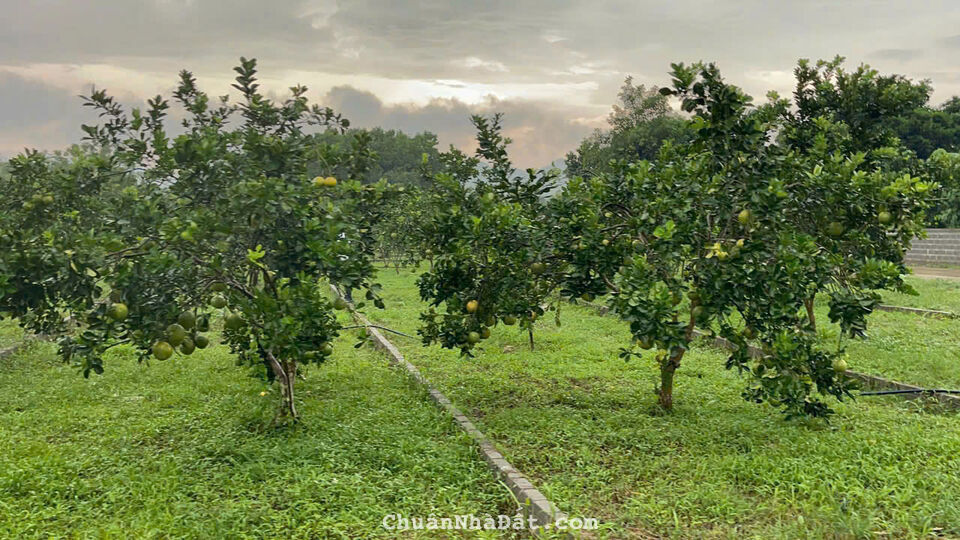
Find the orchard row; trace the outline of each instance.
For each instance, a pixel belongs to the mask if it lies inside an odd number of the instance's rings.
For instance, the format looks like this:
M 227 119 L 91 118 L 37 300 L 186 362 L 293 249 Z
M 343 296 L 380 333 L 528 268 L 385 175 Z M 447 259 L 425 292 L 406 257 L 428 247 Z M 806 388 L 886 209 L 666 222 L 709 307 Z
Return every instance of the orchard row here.
M 0 219 L 0 312 L 16 317 L 28 330 L 61 336 L 59 354 L 89 372 L 102 373 L 104 351 L 123 343 L 160 360 L 207 346 L 211 315 L 223 312 L 223 338 L 240 363 L 281 385 L 281 416 L 296 418 L 294 387 L 299 365 L 324 362 L 333 352 L 332 341 L 344 328 L 334 314 L 347 305 L 326 295 L 326 281 L 348 292 L 363 291 L 364 301 L 383 308 L 371 260 L 384 254 L 431 265 L 419 279 L 420 293 L 430 307 L 421 315 L 423 340 L 472 355 L 500 324 L 522 326 L 534 347 L 534 323 L 550 309 L 561 323 L 557 299 L 603 297 L 635 336 L 620 356 L 653 355 L 660 370 L 659 404 L 672 406 L 673 377 L 698 327 L 713 330 L 736 345 L 726 364 L 749 375 L 744 397 L 778 404 L 790 415 L 827 415 L 826 395 L 841 399 L 853 388 L 844 374 L 843 347 L 826 350 L 817 343 L 811 305 L 816 294 L 829 295 L 830 316 L 851 339 L 862 335 L 881 288 L 905 290 L 903 254 L 919 231 L 936 183 L 901 165 L 907 152 L 894 140 L 864 140 L 831 110 L 850 76 L 835 63 L 801 64 L 794 101 L 773 97 L 761 105 L 722 79 L 715 65 L 673 65 L 671 86 L 660 92 L 679 103 L 692 137 L 663 144 L 654 160 L 611 163 L 604 171 L 565 180 L 557 169 L 516 171 L 509 158 L 499 116 L 473 118 L 479 147 L 474 157 L 457 150 L 423 158 L 423 188 L 361 182 L 375 157 L 361 136 L 347 147 L 325 142 L 319 134 L 350 125 L 332 110 L 307 104 L 305 87 L 293 87 L 290 99 L 276 103 L 259 92 L 254 61 L 242 59 L 234 86 L 241 96 L 237 103 L 200 92 L 191 73 L 183 72 L 172 99 L 184 113 L 182 134 L 168 132 L 170 102 L 157 95 L 144 110 L 127 111 L 102 90 L 86 99 L 102 118 L 98 126 L 83 126 L 87 142 L 59 156 L 28 152 L 10 161 Z M 882 93 L 882 110 L 896 112 L 898 93 Z M 859 85 L 880 85 L 884 78 L 860 71 Z M 746 343 L 761 344 L 765 355 L 751 359 Z M 878 108 L 866 99 L 864 111 Z

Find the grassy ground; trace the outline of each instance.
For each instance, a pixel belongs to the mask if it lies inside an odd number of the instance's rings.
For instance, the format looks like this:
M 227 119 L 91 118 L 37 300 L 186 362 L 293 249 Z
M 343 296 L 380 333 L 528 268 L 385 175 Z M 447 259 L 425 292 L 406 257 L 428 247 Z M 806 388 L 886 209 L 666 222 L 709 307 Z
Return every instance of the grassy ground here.
M 882 293 L 883 303 L 901 306 L 947 311 L 960 314 L 960 280 L 922 278 L 909 276 L 905 280 L 916 289 L 919 295 L 917 296 L 888 291 Z
M 4 319 L 0 321 L 0 351 L 15 344 L 22 336 L 22 332 L 13 319 Z
M 394 537 L 380 526 L 383 515 L 398 512 L 408 516 L 512 513 L 513 503 L 508 492 L 488 473 L 472 443 L 403 376 L 387 367 L 380 355 L 368 349 L 355 350 L 344 340 L 330 365 L 311 369 L 299 386 L 303 424 L 296 428 L 266 429 L 275 407 L 276 390 L 245 374 L 223 348 L 213 348 L 171 361 L 139 366 L 129 351 L 112 352 L 105 375 L 84 380 L 74 369 L 55 362 L 51 344 L 37 344 L 0 362 L 0 538 L 60 537 L 165 538 L 342 538 Z
M 391 338 L 437 387 L 477 420 L 481 429 L 495 440 L 511 462 L 530 477 L 562 509 L 574 515 L 600 518 L 605 527 L 600 537 L 776 538 L 921 537 L 936 532 L 960 537 L 960 426 L 956 415 L 925 412 L 912 403 L 889 398 L 871 398 L 839 405 L 831 424 L 784 421 L 771 407 L 746 403 L 739 396 L 744 381 L 722 368 L 723 356 L 719 351 L 697 347 L 688 354 L 677 376 L 676 410 L 668 416 L 659 415 L 654 404 L 655 371 L 651 360 L 625 362 L 616 358 L 617 349 L 630 340 L 623 323 L 573 306 L 564 307 L 563 327 L 557 328 L 544 317 L 536 333 L 538 348 L 533 354 L 526 347 L 526 337 L 515 328 L 497 327 L 476 358 L 463 360 L 457 352 L 421 346 L 417 340 L 399 337 Z M 370 312 L 371 317 L 399 330 L 415 334 L 420 303 L 410 273 L 382 272 L 388 310 Z
M 866 340 L 846 341 L 853 369 L 904 382 L 930 387 L 960 389 L 960 320 L 921 317 L 915 314 L 877 311 L 870 316 L 868 322 L 868 336 Z M 886 291 L 882 294 L 884 303 L 896 305 L 948 311 L 960 313 L 960 281 L 936 280 L 908 277 L 908 281 L 920 294 L 916 296 Z M 835 343 L 839 328 L 829 323 L 826 296 L 817 298 L 816 315 L 821 335 L 826 343 Z
M 898 381 L 928 387 L 960 389 L 960 320 L 921 317 L 915 314 L 883 311 L 877 310 L 868 318 L 868 337 L 864 340 L 843 340 L 850 355 L 850 365 L 852 369 Z M 919 296 L 883 291 L 883 302 L 887 304 L 950 311 L 960 314 L 960 281 L 936 280 L 908 277 L 907 281 L 918 291 Z M 827 296 L 821 294 L 817 299 L 815 312 L 820 335 L 824 343 L 832 347 L 836 345 L 839 327 L 829 322 Z
M 850 355 L 851 369 L 899 381 L 928 387 L 960 389 L 960 320 L 929 318 L 907 313 L 876 311 L 868 317 L 867 339 L 846 340 L 845 344 Z M 839 327 L 830 323 L 825 299 L 818 299 L 815 311 L 820 334 L 825 343 L 835 343 Z

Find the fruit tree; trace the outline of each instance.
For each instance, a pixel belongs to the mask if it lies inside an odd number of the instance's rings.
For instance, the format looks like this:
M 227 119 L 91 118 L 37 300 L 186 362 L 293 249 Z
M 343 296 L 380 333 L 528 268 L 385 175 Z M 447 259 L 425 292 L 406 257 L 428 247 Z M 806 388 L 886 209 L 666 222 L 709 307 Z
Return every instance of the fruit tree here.
M 183 71 L 173 96 L 183 125 L 175 133 L 167 129 L 171 104 L 160 96 L 149 100 L 147 110 L 126 110 L 104 91 L 95 91 L 85 102 L 101 116 L 100 125 L 83 127 L 88 144 L 60 160 L 29 152 L 12 160 L 4 204 L 21 213 L 0 219 L 0 311 L 16 316 L 32 331 L 66 331 L 69 324 L 78 328 L 60 339 L 59 355 L 81 367 L 84 374 L 103 372 L 103 352 L 121 343 L 134 346 L 143 360 L 187 357 L 210 342 L 206 334 L 221 318 L 223 339 L 241 363 L 280 383 L 281 417 L 296 418 L 294 386 L 300 364 L 321 364 L 333 350 L 331 344 L 341 328 L 321 279 L 351 289 L 367 289 L 367 297 L 380 304 L 371 276 L 372 237 L 368 232 L 379 200 L 391 191 L 385 184 L 363 185 L 349 178 L 333 178 L 332 171 L 362 171 L 363 148 L 340 149 L 316 143 L 311 131 L 346 128 L 347 122 L 331 110 L 308 104 L 303 86 L 292 87 L 290 97 L 278 103 L 260 93 L 254 60 L 241 59 L 234 86 L 241 99 L 213 98 L 198 89 L 193 75 Z
M 501 116 L 490 118 L 474 116 L 473 121 L 478 133 L 478 159 L 469 158 L 455 151 L 443 156 L 442 172 L 436 176 L 435 185 L 426 195 L 428 214 L 421 227 L 421 236 L 433 254 L 433 265 L 418 281 L 421 297 L 432 305 L 421 317 L 423 324 L 420 332 L 425 343 L 438 342 L 446 348 L 458 348 L 466 355 L 491 333 L 490 328 L 501 323 L 526 329 L 533 348 L 533 324 L 544 312 L 544 300 L 553 287 L 550 277 L 549 242 L 542 236 L 548 231 L 539 225 L 545 213 L 544 196 L 553 188 L 557 172 L 527 170 L 525 174 L 518 173 L 511 164 L 506 149 L 510 141 L 501 135 Z
M 922 220 L 925 196 L 930 186 L 918 179 L 867 166 L 861 154 L 847 152 L 827 143 L 837 125 L 825 119 L 815 123 L 813 150 L 798 149 L 785 137 L 776 137 L 793 127 L 785 123 L 789 103 L 774 96 L 766 105 L 753 106 L 751 98 L 722 79 L 715 65 L 673 66 L 673 86 L 662 91 L 678 99 L 683 110 L 692 114 L 691 127 L 697 135 L 689 144 L 666 145 L 656 161 L 620 165 L 612 174 L 572 181 L 554 202 L 556 256 L 570 263 L 563 286 L 567 295 L 610 293 L 609 307 L 629 324 L 636 348 L 652 349 L 660 370 L 659 403 L 668 410 L 673 404 L 673 378 L 699 327 L 719 334 L 737 345 L 726 365 L 754 375 L 743 396 L 783 407 L 789 415 L 828 415 L 829 409 L 815 394 L 845 397 L 852 385 L 842 373 L 842 350 L 828 351 L 820 347 L 808 323 L 803 303 L 818 290 L 831 290 L 831 315 L 848 335 L 862 335 L 869 306 L 862 303 L 865 289 L 901 286 L 897 261 Z M 844 242 L 857 245 L 863 260 L 847 260 Z M 759 359 L 749 357 L 747 343 L 756 340 L 765 352 Z M 640 353 L 625 348 L 623 357 Z

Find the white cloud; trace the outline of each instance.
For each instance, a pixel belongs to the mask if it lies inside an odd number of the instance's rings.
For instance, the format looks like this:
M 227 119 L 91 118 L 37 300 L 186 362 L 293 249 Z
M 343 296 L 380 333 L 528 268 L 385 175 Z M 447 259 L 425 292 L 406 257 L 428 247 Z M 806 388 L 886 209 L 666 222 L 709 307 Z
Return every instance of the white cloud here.
M 510 70 L 501 62 L 484 60 L 477 57 L 471 56 L 462 60 L 462 64 L 467 67 L 472 69 L 474 68 L 478 68 L 493 72 L 506 72 Z

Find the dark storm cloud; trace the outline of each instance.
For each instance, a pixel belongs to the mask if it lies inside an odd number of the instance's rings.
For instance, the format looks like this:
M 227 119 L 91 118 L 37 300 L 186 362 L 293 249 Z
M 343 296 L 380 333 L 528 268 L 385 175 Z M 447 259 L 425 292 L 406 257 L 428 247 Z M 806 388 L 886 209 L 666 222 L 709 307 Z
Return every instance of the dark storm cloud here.
M 921 50 L 915 49 L 881 49 L 869 55 L 874 58 L 881 59 L 903 61 L 908 61 L 923 55 L 925 53 Z
M 631 74 L 639 84 L 666 84 L 670 62 L 716 61 L 728 79 L 758 97 L 773 89 L 788 95 L 792 87 L 791 71 L 798 58 L 820 59 L 843 54 L 852 66 L 867 61 L 882 71 L 932 79 L 938 102 L 960 92 L 960 70 L 953 53 L 960 45 L 960 5 L 954 0 L 867 0 L 780 2 L 765 0 L 491 0 L 487 1 L 309 0 L 0 0 L 0 68 L 18 68 L 75 93 L 106 72 L 143 74 L 142 80 L 123 89 L 124 76 L 116 77 L 109 84 L 142 97 L 150 80 L 173 81 L 177 70 L 185 67 L 226 87 L 224 76 L 239 56 L 257 57 L 263 70 L 304 74 L 303 82 L 320 91 L 345 84 L 369 91 L 394 114 L 356 110 L 354 116 L 405 122 L 425 121 L 468 102 L 489 108 L 480 91 L 502 97 L 501 107 L 524 104 L 514 115 L 532 123 L 516 130 L 517 147 L 534 148 L 555 134 L 532 132 L 533 122 L 565 117 L 559 126 L 580 126 L 574 118 L 601 118 L 609 108 L 624 77 Z M 461 102 L 440 107 L 429 99 L 457 97 Z M 75 67 L 91 77 L 62 80 Z M 400 102 L 416 102 L 423 108 L 395 106 Z M 467 137 L 470 128 L 465 124 L 459 138 Z M 570 148 L 556 148 L 557 157 Z
M 752 65 L 757 69 L 787 69 L 798 57 L 831 57 L 835 54 L 860 55 L 935 40 L 940 29 L 946 43 L 956 43 L 955 29 L 960 23 L 960 10 L 954 0 L 915 2 L 880 0 L 773 2 L 765 0 L 706 1 L 699 0 L 649 1 L 437 1 L 353 0 L 349 1 L 175 0 L 130 1 L 120 0 L 36 0 L 7 2 L 0 24 L 0 63 L 51 62 L 93 62 L 122 59 L 176 61 L 258 55 L 268 61 L 306 69 L 370 73 L 388 77 L 483 78 L 487 80 L 540 80 L 545 73 L 562 71 L 576 62 L 603 64 L 634 73 L 661 76 L 671 61 L 707 59 L 730 63 L 730 67 Z M 468 57 L 502 64 L 503 70 L 469 66 Z
M 76 117 L 82 101 L 76 96 L 64 91 L 39 83 L 29 81 L 9 73 L 0 73 L 0 94 L 3 98 L 0 102 L 0 130 L 22 129 L 34 125 L 62 119 L 68 116 Z
M 10 73 L 0 73 L 0 155 L 0 159 L 9 158 L 27 147 L 36 148 L 60 148 L 76 141 L 81 135 L 79 125 L 84 122 L 89 123 L 95 119 L 87 110 L 82 109 L 80 98 L 68 92 L 36 82 L 29 81 Z
M 325 35 L 312 28 L 309 19 L 301 17 L 301 2 L 248 0 L 197 1 L 173 0 L 140 1 L 118 0 L 18 0 L 4 3 L 4 17 L 0 19 L 0 63 L 19 64 L 31 62 L 55 63 L 96 63 L 111 59 L 172 60 L 181 62 L 199 57 L 238 57 L 250 48 L 278 55 L 294 51 L 307 42 L 323 44 Z
M 960 48 L 960 34 L 954 35 L 948 37 L 942 38 L 938 40 L 938 44 L 944 47 L 949 48 Z
M 548 104 L 514 100 L 489 100 L 482 104 L 470 105 L 454 99 L 437 99 L 421 107 L 384 105 L 374 94 L 343 86 L 332 89 L 323 100 L 325 104 L 342 112 L 355 126 L 364 127 L 381 126 L 388 129 L 396 129 L 411 133 L 429 131 L 438 134 L 442 149 L 451 143 L 471 152 L 474 146 L 470 116 L 474 114 L 490 115 L 499 112 L 504 114 L 504 132 L 515 140 L 510 148 L 513 154 L 523 156 L 522 162 L 516 162 L 518 166 L 545 166 L 564 154 L 557 149 L 571 149 L 590 132 L 590 128 L 571 120 L 567 111 Z

